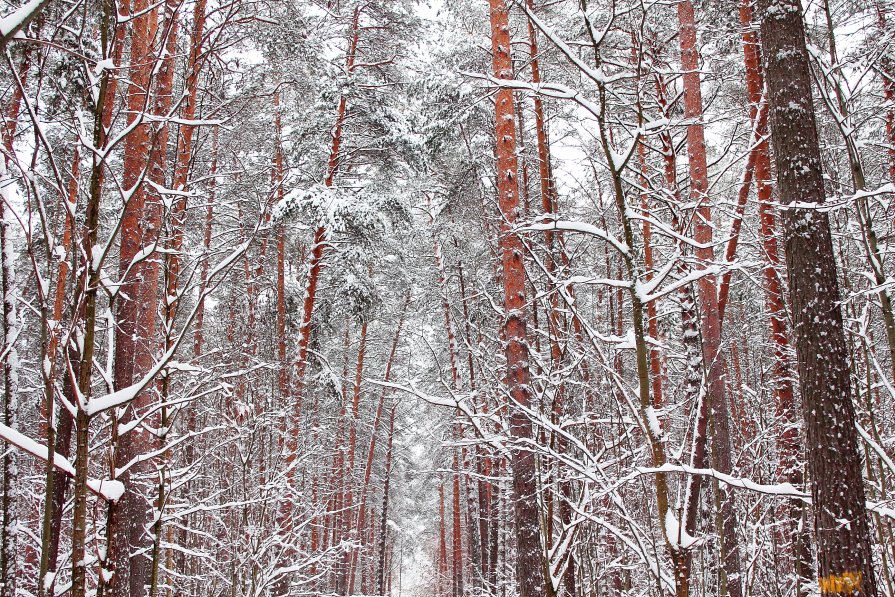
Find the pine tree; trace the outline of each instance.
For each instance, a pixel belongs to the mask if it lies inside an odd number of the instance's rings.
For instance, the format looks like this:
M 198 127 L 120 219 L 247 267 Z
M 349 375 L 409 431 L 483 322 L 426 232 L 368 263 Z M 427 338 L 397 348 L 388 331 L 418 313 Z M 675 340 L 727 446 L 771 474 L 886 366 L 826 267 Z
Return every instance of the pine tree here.
M 787 274 L 807 442 L 808 472 L 814 512 L 814 532 L 818 557 L 818 579 L 821 595 L 858 595 L 874 597 L 878 594 L 874 569 L 853 404 L 836 267 L 828 214 L 818 208 L 825 202 L 824 181 L 811 87 L 811 77 L 800 3 L 791 0 L 759 1 L 764 72 L 769 92 L 771 134 L 781 204 L 785 206 L 782 218 Z

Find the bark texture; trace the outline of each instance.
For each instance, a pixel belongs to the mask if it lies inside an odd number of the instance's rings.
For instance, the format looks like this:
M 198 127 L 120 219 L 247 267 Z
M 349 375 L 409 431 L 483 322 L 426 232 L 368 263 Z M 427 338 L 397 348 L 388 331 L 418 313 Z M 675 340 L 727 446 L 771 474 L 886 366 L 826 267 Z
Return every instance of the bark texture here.
M 524 409 L 529 407 L 531 400 L 529 353 L 526 330 L 525 274 L 521 239 L 512 230 L 520 209 L 517 187 L 518 169 L 513 93 L 510 89 L 500 88 L 495 95 L 496 171 L 499 207 L 502 215 L 499 233 L 499 247 L 504 295 L 505 323 L 506 388 L 510 412 L 510 431 L 513 438 L 524 441 L 533 439 L 532 424 Z M 537 507 L 534 453 L 517 448 L 512 454 L 511 463 L 517 549 L 517 578 L 521 597 L 542 597 L 545 593 L 545 583 L 541 572 L 543 563 Z M 490 0 L 490 15 L 493 75 L 499 79 L 513 79 L 513 69 L 510 51 L 510 32 L 507 6 L 503 0 Z
M 835 258 L 827 214 L 816 208 L 826 200 L 801 6 L 797 0 L 759 0 L 765 76 L 769 91 L 771 132 L 781 204 L 788 206 L 783 212 L 784 241 L 796 351 L 807 437 L 808 467 L 814 508 L 814 527 L 818 556 L 818 578 L 821 595 L 877 596 L 857 436 Z

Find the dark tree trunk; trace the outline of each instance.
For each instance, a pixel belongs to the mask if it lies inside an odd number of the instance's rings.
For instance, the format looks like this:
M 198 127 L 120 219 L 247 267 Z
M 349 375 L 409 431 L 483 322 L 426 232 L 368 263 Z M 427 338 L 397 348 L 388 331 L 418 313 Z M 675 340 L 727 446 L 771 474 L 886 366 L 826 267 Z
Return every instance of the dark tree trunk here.
M 377 570 L 377 595 L 386 595 L 385 588 L 386 580 L 386 556 L 388 520 L 389 498 L 391 472 L 393 461 L 393 441 L 395 426 L 395 414 L 397 403 L 391 409 L 386 450 L 385 471 L 383 491 L 383 500 L 379 533 L 379 558 Z
M 769 91 L 771 131 L 781 204 L 797 203 L 808 208 L 790 208 L 783 211 L 784 241 L 796 351 L 807 434 L 808 467 L 814 510 L 814 525 L 818 556 L 818 575 L 821 595 L 842 595 L 877 596 L 877 589 L 872 560 L 869 529 L 851 391 L 835 258 L 827 214 L 814 208 L 825 201 L 819 144 L 812 100 L 811 78 L 799 0 L 759 0 L 765 76 Z

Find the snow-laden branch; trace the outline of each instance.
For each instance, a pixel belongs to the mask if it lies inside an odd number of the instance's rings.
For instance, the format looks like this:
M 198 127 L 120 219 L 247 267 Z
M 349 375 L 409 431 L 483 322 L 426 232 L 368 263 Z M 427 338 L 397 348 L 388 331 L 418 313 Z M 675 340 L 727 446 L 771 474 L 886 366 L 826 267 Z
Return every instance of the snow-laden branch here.
M 745 489 L 764 494 L 795 498 L 805 500 L 810 500 L 810 494 L 799 490 L 789 483 L 783 483 L 771 485 L 758 483 L 746 478 L 735 477 L 718 471 L 714 469 L 697 468 L 686 465 L 665 464 L 660 467 L 636 467 L 635 471 L 639 474 L 680 473 L 711 477 L 730 486 Z
M 895 473 L 895 465 L 884 450 L 860 424 L 856 420 L 855 426 L 859 434 L 864 440 L 873 450 L 892 473 Z
M 719 276 L 730 271 L 744 271 L 757 265 L 753 262 L 730 262 L 719 264 L 711 264 L 700 269 L 692 270 L 686 275 L 679 278 L 662 288 L 657 288 L 663 277 L 658 276 L 649 282 L 635 282 L 635 291 L 642 304 L 646 304 L 699 280 L 707 276 Z
M 205 298 L 212 293 L 216 286 L 209 284 L 203 292 L 186 321 L 182 331 L 176 338 L 169 350 L 159 360 L 137 383 L 102 396 L 92 398 L 87 402 L 85 410 L 88 415 L 92 416 L 106 410 L 126 404 L 134 400 L 141 391 L 151 384 L 161 371 L 165 369 L 176 353 L 190 330 L 190 324 L 195 317 Z M 230 268 L 235 261 L 245 253 L 252 241 L 254 233 L 251 238 L 240 245 L 211 270 L 208 276 L 209 283 L 213 280 L 222 272 Z
M 594 116 L 598 127 L 603 127 L 604 115 L 600 105 L 584 97 L 581 92 L 562 84 L 556 83 L 534 83 L 518 80 L 497 78 L 493 76 L 485 76 L 472 73 L 462 73 L 468 76 L 487 80 L 496 87 L 535 93 L 543 97 L 573 101 Z M 610 168 L 615 172 L 620 172 L 624 170 L 634 153 L 641 136 L 652 130 L 660 129 L 667 121 L 663 119 L 659 121 L 651 121 L 631 131 L 633 139 L 622 151 L 617 151 L 611 146 L 606 147 L 607 159 L 611 160 Z
M 630 256 L 630 249 L 627 244 L 615 237 L 605 230 L 584 222 L 567 220 L 552 220 L 534 223 L 523 225 L 516 230 L 520 232 L 541 231 L 562 231 L 575 232 L 594 236 L 608 242 L 618 251 L 625 256 Z
M 631 516 L 623 512 L 622 517 L 632 531 L 636 531 L 629 536 L 620 528 L 599 514 L 589 509 L 580 508 L 575 502 L 568 502 L 576 514 L 583 518 L 600 526 L 620 540 L 627 549 L 636 554 L 643 564 L 648 568 L 655 578 L 659 579 L 671 592 L 675 589 L 674 578 L 662 569 L 661 560 L 652 556 L 652 551 L 648 542 L 644 542 L 643 538 L 646 534 L 634 521 Z M 597 502 L 596 494 L 588 495 L 588 503 Z M 617 495 L 611 493 L 611 497 L 617 506 L 621 505 L 617 500 Z M 582 492 L 589 492 L 589 487 L 585 485 Z
M 49 3 L 49 0 L 31 0 L 18 8 L 11 13 L 0 18 L 0 48 L 6 47 L 4 46 L 33 20 L 44 6 Z
M 858 200 L 875 197 L 880 195 L 895 194 L 895 183 L 886 183 L 876 188 L 867 190 L 863 190 L 847 195 L 840 195 L 834 200 L 829 199 L 823 203 L 807 202 L 796 201 L 785 204 L 777 202 L 771 203 L 777 210 L 811 210 L 828 213 L 843 208 L 848 207 Z
M 14 429 L 0 423 L 0 439 L 32 455 L 46 463 L 49 458 L 49 451 L 47 447 Z M 98 496 L 108 501 L 115 501 L 119 499 L 125 490 L 121 481 L 105 479 L 103 480 L 87 479 L 87 487 Z M 70 461 L 58 452 L 53 453 L 53 465 L 55 469 L 73 478 L 76 472 Z
M 164 115 L 157 115 L 150 113 L 141 113 L 140 117 L 146 122 L 153 122 L 169 124 L 176 124 L 180 126 L 202 127 L 203 126 L 219 126 L 225 124 L 227 120 L 217 119 L 187 119 L 176 116 Z
M 479 437 L 501 454 L 507 455 L 507 437 L 487 432 L 481 424 L 481 419 L 488 416 L 476 413 L 470 409 L 467 401 L 454 397 L 444 398 L 428 394 L 418 389 L 412 381 L 405 385 L 381 380 L 366 378 L 365 381 L 377 386 L 402 391 L 433 405 L 454 408 L 460 410 L 474 427 Z
M 636 467 L 634 475 L 630 476 L 625 480 L 631 480 L 636 477 L 645 474 L 671 473 L 675 472 L 693 475 L 699 475 L 711 477 L 730 486 L 768 495 L 798 499 L 810 504 L 812 500 L 809 493 L 797 489 L 791 484 L 786 482 L 772 485 L 758 483 L 746 478 L 736 477 L 722 473 L 714 469 L 702 469 L 684 465 L 666 464 L 660 467 Z M 895 519 L 895 510 L 886 506 L 881 502 L 873 502 L 868 500 L 865 505 L 867 511 L 876 513 L 887 518 Z
M 598 118 L 601 112 L 598 105 L 582 96 L 581 92 L 563 84 L 546 82 L 534 83 L 522 80 L 497 78 L 492 75 L 484 76 L 473 73 L 463 73 L 469 76 L 486 79 L 494 86 L 519 91 L 528 91 L 544 97 L 569 100 L 575 101 L 593 115 Z
M 607 75 L 600 69 L 594 69 L 580 58 L 579 53 L 574 50 L 536 15 L 527 5 L 526 2 L 515 2 L 524 10 L 528 18 L 534 26 L 550 40 L 561 52 L 570 61 L 588 77 L 596 83 L 604 85 L 626 78 L 629 75 L 623 74 Z
M 631 220 L 639 220 L 649 224 L 655 228 L 657 232 L 688 245 L 696 249 L 706 249 L 725 244 L 730 240 L 728 237 L 713 240 L 707 243 L 700 243 L 691 238 L 677 232 L 671 227 L 657 219 L 643 215 L 633 208 L 627 208 L 625 216 Z

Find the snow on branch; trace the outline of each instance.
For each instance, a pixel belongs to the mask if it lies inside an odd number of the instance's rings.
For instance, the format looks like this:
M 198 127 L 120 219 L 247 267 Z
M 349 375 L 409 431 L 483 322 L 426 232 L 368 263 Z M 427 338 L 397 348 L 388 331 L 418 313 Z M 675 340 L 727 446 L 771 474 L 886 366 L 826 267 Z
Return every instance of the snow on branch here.
M 662 288 L 658 288 L 665 276 L 657 276 L 649 282 L 635 282 L 635 291 L 642 304 L 646 304 L 673 292 L 694 282 L 706 276 L 719 276 L 729 271 L 744 270 L 757 264 L 753 262 L 733 262 L 720 264 L 710 264 L 699 269 L 692 270 L 686 275 L 678 278 L 673 282 Z
M 308 215 L 315 225 L 325 227 L 329 233 L 354 233 L 363 237 L 371 231 L 384 229 L 389 221 L 404 220 L 408 219 L 409 209 L 400 197 L 390 194 L 382 194 L 366 189 L 352 189 L 340 187 L 329 187 L 323 184 L 317 184 L 305 189 L 296 188 L 290 191 L 273 207 L 271 214 L 272 223 L 276 224 L 290 218 L 292 214 L 299 211 Z
M 444 398 L 426 393 L 418 389 L 412 380 L 406 385 L 365 377 L 365 381 L 379 387 L 402 391 L 430 404 L 437 406 L 449 407 L 459 410 L 473 426 L 478 436 L 498 452 L 504 454 L 508 454 L 506 444 L 508 438 L 486 431 L 481 422 L 481 418 L 493 418 L 483 413 L 474 412 L 467 401 L 452 394 L 451 398 Z
M 686 465 L 665 464 L 660 467 L 636 467 L 635 471 L 639 474 L 681 473 L 711 477 L 730 486 L 749 490 L 768 495 L 775 495 L 783 497 L 790 497 L 810 501 L 810 494 L 799 490 L 789 483 L 771 484 L 761 484 L 746 478 L 735 477 L 718 471 L 714 469 L 696 468 Z
M 616 81 L 625 78 L 625 74 L 606 75 L 601 69 L 595 69 L 588 65 L 585 61 L 580 58 L 579 53 L 574 50 L 537 16 L 529 7 L 526 2 L 515 2 L 522 8 L 533 25 L 540 31 L 560 50 L 562 54 L 588 77 L 596 83 L 605 85 Z M 597 44 L 601 40 L 602 36 L 597 40 Z
M 14 429 L 0 423 L 0 439 L 32 455 L 46 463 L 49 458 L 49 451 L 47 447 Z M 87 487 L 98 496 L 108 501 L 116 501 L 124 494 L 124 487 L 121 481 L 105 479 L 101 480 L 87 479 Z M 55 469 L 73 478 L 76 470 L 69 460 L 59 453 L 53 452 L 53 465 Z
M 711 477 L 732 487 L 750 490 L 761 494 L 799 499 L 807 503 L 811 503 L 811 497 L 809 493 L 797 489 L 791 484 L 786 482 L 772 485 L 758 483 L 746 478 L 736 477 L 722 473 L 714 469 L 704 469 L 683 465 L 664 464 L 660 467 L 635 467 L 635 476 L 647 474 L 672 473 L 681 473 Z M 867 501 L 866 506 L 867 510 L 895 520 L 895 510 L 884 506 L 880 503 Z
M 238 246 L 219 263 L 213 267 L 208 276 L 209 284 L 205 289 L 186 319 L 182 330 L 171 346 L 151 369 L 136 383 L 105 395 L 89 399 L 84 408 L 89 417 L 109 409 L 125 405 L 132 401 L 147 387 L 151 384 L 161 371 L 165 369 L 173 359 L 190 330 L 190 325 L 195 318 L 204 298 L 211 294 L 217 286 L 210 283 L 222 273 L 229 270 L 239 257 L 245 254 L 260 226 L 260 221 L 249 240 Z
M 587 223 L 579 221 L 563 220 L 546 220 L 543 222 L 539 222 L 523 225 L 516 230 L 520 232 L 541 231 L 563 231 L 576 232 L 593 236 L 600 238 L 608 242 L 618 251 L 623 255 L 630 256 L 630 248 L 622 241 L 616 238 L 607 231 Z
M 876 188 L 858 191 L 852 194 L 844 195 L 836 195 L 821 203 L 797 201 L 786 203 L 773 202 L 772 205 L 777 209 L 782 211 L 789 210 L 808 210 L 817 211 L 823 213 L 828 213 L 851 206 L 854 202 L 883 195 L 891 194 L 895 194 L 895 183 L 886 183 Z
M 49 0 L 31 0 L 18 8 L 11 13 L 0 18 L 0 48 L 4 47 L 18 33 L 27 26 L 30 21 L 35 18 L 42 8 L 49 3 Z

